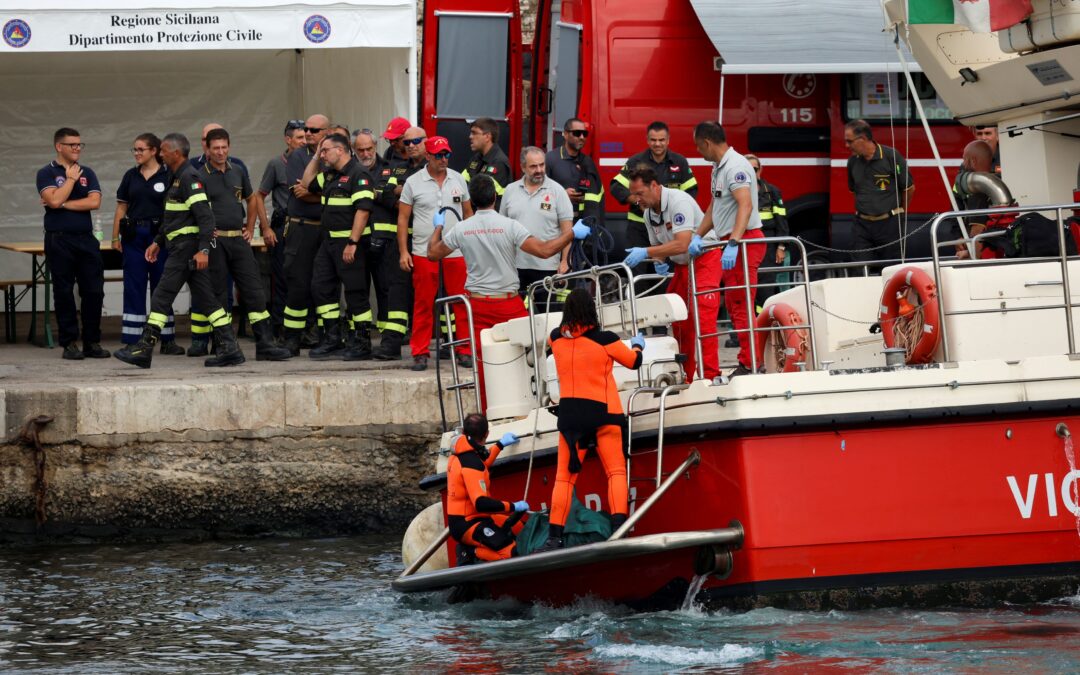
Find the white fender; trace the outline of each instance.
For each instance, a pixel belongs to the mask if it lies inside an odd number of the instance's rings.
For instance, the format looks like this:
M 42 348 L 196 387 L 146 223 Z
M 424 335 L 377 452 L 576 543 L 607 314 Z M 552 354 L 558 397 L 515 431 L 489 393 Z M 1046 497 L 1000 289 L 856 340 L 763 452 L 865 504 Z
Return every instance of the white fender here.
M 402 555 L 405 569 L 409 567 L 426 549 L 430 544 L 441 535 L 445 526 L 441 502 L 436 502 L 423 510 L 414 518 L 407 529 L 402 542 Z M 447 546 L 443 545 L 416 572 L 422 572 L 445 569 L 449 568 Z

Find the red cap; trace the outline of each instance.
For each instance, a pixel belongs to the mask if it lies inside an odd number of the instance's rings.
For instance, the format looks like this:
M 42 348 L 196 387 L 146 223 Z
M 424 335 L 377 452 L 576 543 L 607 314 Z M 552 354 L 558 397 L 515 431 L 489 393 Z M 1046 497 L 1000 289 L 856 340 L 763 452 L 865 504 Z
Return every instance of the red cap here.
M 395 117 L 389 122 L 387 127 L 382 136 L 385 140 L 394 140 L 400 137 L 411 127 L 411 123 L 407 119 L 400 117 Z
M 448 152 L 452 150 L 447 139 L 441 136 L 431 136 L 426 139 L 425 144 L 426 151 L 432 154 L 436 154 L 440 152 Z

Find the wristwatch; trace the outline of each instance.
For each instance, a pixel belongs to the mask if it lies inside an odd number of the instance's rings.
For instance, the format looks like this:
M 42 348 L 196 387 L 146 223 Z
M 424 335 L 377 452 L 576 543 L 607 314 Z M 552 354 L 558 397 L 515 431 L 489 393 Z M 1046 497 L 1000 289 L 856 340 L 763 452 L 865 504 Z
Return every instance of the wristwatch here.
M 733 238 L 729 238 L 727 241 L 727 245 L 736 245 L 736 246 L 740 244 L 739 240 Z
M 350 238 L 348 239 L 347 240 L 347 245 L 358 246 L 358 242 Z

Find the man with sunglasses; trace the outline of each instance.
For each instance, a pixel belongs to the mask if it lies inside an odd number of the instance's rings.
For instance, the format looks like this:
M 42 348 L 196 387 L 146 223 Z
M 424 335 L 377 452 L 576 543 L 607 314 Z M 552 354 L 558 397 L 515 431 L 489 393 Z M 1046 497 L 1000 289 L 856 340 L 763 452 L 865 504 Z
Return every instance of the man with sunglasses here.
M 469 142 L 473 154 L 462 173 L 464 180 L 468 183 L 474 176 L 487 175 L 495 180 L 497 195 L 496 210 L 499 205 L 506 186 L 511 182 L 512 174 L 508 157 L 498 144 L 499 134 L 498 123 L 492 118 L 485 117 L 476 119 L 470 127 Z
M 315 314 L 312 310 L 311 283 L 315 257 L 320 243 L 320 222 L 322 211 L 319 197 L 310 193 L 303 181 L 304 174 L 326 133 L 330 121 L 324 114 L 314 114 L 305 121 L 305 146 L 290 152 L 286 162 L 286 179 L 290 190 L 285 231 L 285 266 L 287 297 L 283 321 L 286 346 L 294 356 L 299 354 L 301 346 L 316 346 L 320 341 L 309 333 L 301 339 L 306 328 L 314 325 Z
M 99 242 L 93 232 L 90 212 L 101 207 L 101 192 L 98 180 L 92 169 L 78 164 L 84 147 L 79 132 L 71 128 L 61 128 L 54 133 L 55 160 L 38 171 L 36 181 L 40 198 L 45 208 L 44 223 L 44 247 L 52 278 L 53 299 L 59 330 L 58 337 L 63 359 L 108 358 L 111 354 L 100 346 L 101 335 L 100 324 L 104 293 L 104 274 Z M 80 333 L 73 289 L 77 283 L 80 289 L 83 347 L 81 351 L 76 342 Z
M 370 329 L 374 322 L 370 305 L 365 256 L 360 241 L 368 224 L 373 207 L 374 181 L 368 172 L 352 154 L 348 136 L 332 133 L 321 142 L 316 157 L 310 161 L 303 177 L 310 191 L 320 195 L 322 208 L 321 221 L 322 227 L 321 240 L 314 262 L 311 284 L 312 296 L 324 329 L 321 343 L 310 351 L 309 356 L 314 359 L 342 358 L 347 361 L 370 359 L 372 355 Z M 354 331 L 347 350 L 342 335 L 339 285 L 343 287 L 349 313 L 348 320 Z M 328 168 L 320 172 L 320 163 Z
M 853 248 L 858 251 L 853 255 L 858 261 L 892 260 L 901 258 L 901 242 L 905 236 L 907 208 L 915 187 L 905 159 L 897 150 L 874 142 L 871 125 L 860 119 L 848 122 L 844 129 L 844 141 L 851 153 L 847 165 L 848 185 L 855 197 L 855 215 L 853 231 Z
M 407 154 L 402 140 L 404 135 L 411 125 L 409 121 L 402 117 L 395 117 L 388 123 L 387 127 L 382 136 L 390 144 L 383 157 L 388 161 L 393 162 L 402 162 L 407 160 Z
M 412 274 L 414 297 L 412 317 L 413 325 L 410 347 L 414 362 L 411 370 L 422 371 L 427 368 L 434 317 L 434 302 L 439 289 L 440 276 L 447 295 L 463 294 L 467 268 L 459 251 L 436 263 L 427 259 L 428 242 L 437 223 L 450 229 L 473 214 L 468 188 L 462 174 L 448 168 L 451 151 L 449 141 L 442 136 L 433 136 L 424 141 L 428 160 L 425 169 L 413 174 L 406 182 L 399 201 L 397 233 L 401 269 Z M 471 351 L 466 343 L 456 347 L 458 364 L 466 369 L 472 366 Z M 468 326 L 464 318 L 458 323 L 451 314 L 452 325 L 448 328 L 460 339 L 468 339 Z M 412 242 L 409 246 L 409 232 L 410 218 L 412 225 Z
M 590 156 L 583 152 L 589 134 L 586 123 L 579 118 L 573 117 L 564 122 L 563 145 L 547 153 L 545 160 L 547 175 L 565 188 L 578 218 L 593 216 L 599 223 L 603 216 L 602 202 L 604 192 L 597 168 Z
M 306 137 L 303 120 L 291 120 L 285 125 L 284 135 L 285 149 L 280 156 L 268 161 L 260 182 L 257 206 L 262 235 L 270 257 L 271 277 L 271 295 L 270 310 L 275 336 L 280 337 L 287 295 L 284 262 L 284 233 L 286 224 L 288 199 L 290 193 L 285 169 L 288 155 L 294 150 L 305 145 Z M 268 219 L 264 200 L 267 196 L 271 197 L 274 212 Z

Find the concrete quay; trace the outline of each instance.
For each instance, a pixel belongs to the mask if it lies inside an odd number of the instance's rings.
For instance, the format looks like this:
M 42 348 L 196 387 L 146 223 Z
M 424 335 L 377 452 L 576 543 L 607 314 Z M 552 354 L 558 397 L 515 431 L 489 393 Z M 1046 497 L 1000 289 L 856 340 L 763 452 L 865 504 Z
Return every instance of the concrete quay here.
M 16 343 L 0 347 L 0 541 L 85 540 L 121 540 L 291 533 L 314 535 L 354 532 L 401 532 L 418 511 L 437 498 L 417 489 L 418 480 L 433 469 L 441 423 L 434 372 L 412 373 L 407 367 L 412 361 L 374 362 L 311 361 L 304 355 L 285 363 L 255 362 L 253 342 L 240 340 L 249 362 L 234 368 L 206 369 L 199 358 L 155 355 L 153 367 L 145 371 L 114 360 L 61 361 L 60 350 Z M 53 419 L 39 428 L 40 451 L 20 436 L 28 421 L 43 415 Z M 450 419 L 457 419 L 454 401 L 448 395 L 445 400 Z M 444 380 L 450 379 L 449 365 L 443 365 Z

